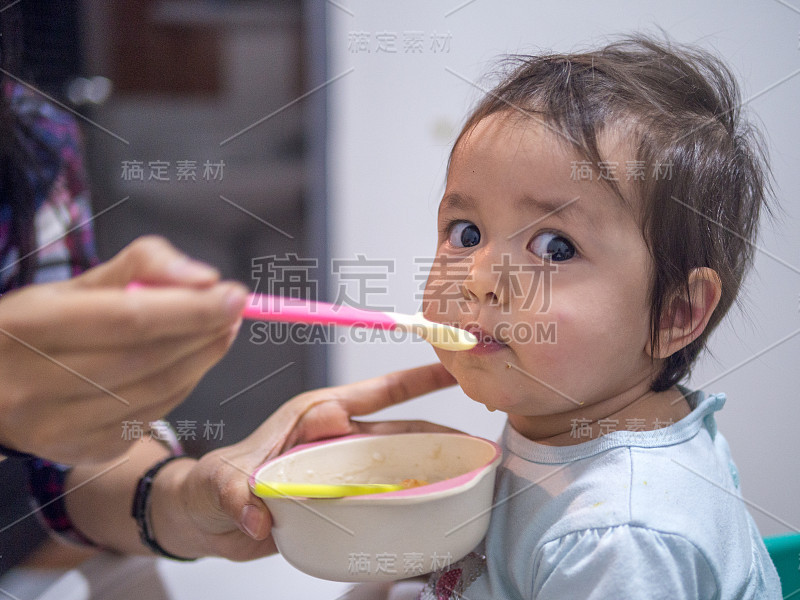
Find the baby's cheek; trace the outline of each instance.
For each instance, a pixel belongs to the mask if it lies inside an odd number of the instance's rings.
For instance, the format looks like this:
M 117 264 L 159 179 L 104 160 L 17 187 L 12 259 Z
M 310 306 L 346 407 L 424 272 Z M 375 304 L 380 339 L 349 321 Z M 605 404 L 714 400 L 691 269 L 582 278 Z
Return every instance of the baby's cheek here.
M 543 363 L 563 364 L 568 360 L 574 357 L 575 353 L 581 349 L 585 332 L 585 326 L 582 322 L 580 310 L 562 306 L 557 308 L 551 308 L 548 312 L 537 315 L 530 323 L 532 338 L 528 345 L 538 356 Z
M 459 289 L 454 282 L 443 282 L 429 279 L 426 284 L 422 302 L 422 310 L 423 316 L 429 320 L 436 322 L 453 322 L 458 314 L 458 303 L 463 300 L 457 290 Z
M 442 320 L 439 315 L 434 304 L 431 300 L 426 287 L 422 303 L 422 312 L 424 317 L 429 320 L 438 322 Z
M 569 360 L 571 365 L 597 365 L 601 357 L 616 356 L 618 361 L 626 349 L 627 329 L 632 326 L 625 318 L 621 319 L 615 310 L 602 310 L 599 303 L 593 307 L 591 303 L 560 308 L 549 315 L 554 325 L 556 342 L 549 353 L 557 360 Z

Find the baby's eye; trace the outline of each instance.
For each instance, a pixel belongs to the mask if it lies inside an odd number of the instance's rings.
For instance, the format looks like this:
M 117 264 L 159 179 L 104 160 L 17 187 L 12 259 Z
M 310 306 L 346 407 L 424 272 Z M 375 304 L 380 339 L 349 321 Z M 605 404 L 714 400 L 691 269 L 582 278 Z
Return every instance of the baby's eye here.
M 552 261 L 556 262 L 569 260 L 574 256 L 576 251 L 574 245 L 566 238 L 553 232 L 543 232 L 534 237 L 530 244 L 530 250 L 536 255 L 540 257 L 546 256 Z
M 475 246 L 480 242 L 481 236 L 480 231 L 477 226 L 470 222 L 466 221 L 462 221 L 454 224 L 451 228 L 449 234 L 449 242 L 453 247 L 462 248 Z

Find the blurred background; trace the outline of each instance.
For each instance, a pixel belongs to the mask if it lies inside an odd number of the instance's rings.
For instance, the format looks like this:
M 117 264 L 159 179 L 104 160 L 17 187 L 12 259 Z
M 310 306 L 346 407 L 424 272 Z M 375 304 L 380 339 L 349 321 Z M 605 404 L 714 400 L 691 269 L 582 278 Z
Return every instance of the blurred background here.
M 800 184 L 796 175 L 800 151 L 800 3 L 787 0 L 636 2 L 625 0 L 532 3 L 519 0 L 328 0 L 147 0 L 24 2 L 28 79 L 83 115 L 101 256 L 108 257 L 139 235 L 155 232 L 259 291 L 274 291 L 412 312 L 418 309 L 427 263 L 434 254 L 436 209 L 443 187 L 447 153 L 465 115 L 491 83 L 485 76 L 504 53 L 547 50 L 568 51 L 603 44 L 616 33 L 644 31 L 698 44 L 723 56 L 741 81 L 745 109 L 764 130 L 775 175 L 775 216 L 764 218 L 755 271 L 747 281 L 743 302 L 711 338 L 711 351 L 697 366 L 689 385 L 711 392 L 727 391 L 728 402 L 718 419 L 739 467 L 745 497 L 764 536 L 800 528 L 800 484 L 795 461 L 800 451 Z M 426 343 L 369 343 L 349 336 L 339 344 L 268 343 L 246 324 L 233 350 L 170 419 L 197 423 L 196 438 L 185 440 L 195 452 L 238 440 L 294 393 L 328 383 L 344 383 L 436 359 Z M 488 437 L 498 436 L 503 422 L 453 388 L 387 411 L 381 418 L 425 418 Z M 203 423 L 224 423 L 224 437 L 204 436 Z M 196 598 L 209 581 L 196 569 Z M 288 588 L 283 598 L 310 596 Z
M 326 205 L 324 191 L 325 89 L 299 102 L 297 98 L 325 76 L 324 7 L 319 3 L 280 0 L 260 1 L 84 0 L 24 1 L 18 5 L 24 19 L 24 79 L 81 115 L 86 144 L 99 253 L 105 260 L 142 233 L 166 235 L 180 249 L 219 268 L 225 277 L 242 281 L 254 290 L 310 296 L 326 286 Z M 231 352 L 170 417 L 190 451 L 198 452 L 240 440 L 283 401 L 304 390 L 326 384 L 326 355 L 322 345 L 250 343 L 246 326 Z M 290 282 L 298 273 L 304 276 L 303 285 Z

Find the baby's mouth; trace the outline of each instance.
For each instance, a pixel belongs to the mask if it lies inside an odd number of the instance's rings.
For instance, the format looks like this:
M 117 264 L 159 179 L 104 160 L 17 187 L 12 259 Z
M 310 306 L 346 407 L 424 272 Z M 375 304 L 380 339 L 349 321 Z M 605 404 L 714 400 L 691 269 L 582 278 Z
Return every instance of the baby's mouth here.
M 470 352 L 474 353 L 483 354 L 498 351 L 508 347 L 507 343 L 499 339 L 476 323 L 469 323 L 461 327 L 476 336 L 478 343 Z

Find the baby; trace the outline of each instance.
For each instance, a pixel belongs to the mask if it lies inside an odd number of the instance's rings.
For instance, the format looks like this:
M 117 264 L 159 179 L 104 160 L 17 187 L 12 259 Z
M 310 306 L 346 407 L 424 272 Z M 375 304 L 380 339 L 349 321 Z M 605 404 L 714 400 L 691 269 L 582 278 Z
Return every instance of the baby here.
M 584 54 L 514 57 L 510 74 L 474 109 L 453 147 L 439 213 L 437 257 L 427 283 L 424 312 L 428 319 L 467 328 L 481 339 L 471 352 L 436 352 L 469 397 L 508 416 L 490 528 L 483 544 L 466 558 L 433 575 L 419 597 L 424 599 L 633 598 L 780 598 L 780 584 L 757 529 L 741 498 L 737 471 L 713 415 L 725 404 L 725 396 L 680 387 L 710 334 L 733 303 L 752 258 L 752 246 L 770 178 L 757 136 L 740 118 L 738 88 L 725 65 L 701 51 L 636 36 Z

